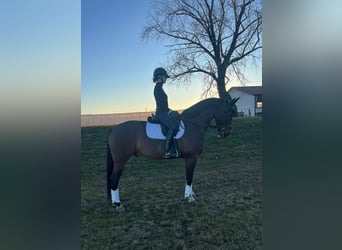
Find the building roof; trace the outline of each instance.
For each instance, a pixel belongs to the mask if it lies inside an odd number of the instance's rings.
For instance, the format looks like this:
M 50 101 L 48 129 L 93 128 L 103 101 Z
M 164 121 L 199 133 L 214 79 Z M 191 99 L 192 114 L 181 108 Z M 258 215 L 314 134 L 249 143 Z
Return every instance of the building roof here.
M 239 87 L 231 87 L 228 92 L 229 93 L 230 91 L 234 89 L 239 91 L 253 95 L 262 95 L 262 86 L 243 86 Z

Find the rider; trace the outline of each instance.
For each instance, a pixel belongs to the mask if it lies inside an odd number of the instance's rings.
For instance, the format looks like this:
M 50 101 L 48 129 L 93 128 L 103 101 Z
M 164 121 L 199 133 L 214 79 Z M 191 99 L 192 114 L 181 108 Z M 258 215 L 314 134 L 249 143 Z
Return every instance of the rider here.
M 176 153 L 171 152 L 171 138 L 177 128 L 175 124 L 170 115 L 172 111 L 168 106 L 168 98 L 166 94 L 163 89 L 163 84 L 166 83 L 166 79 L 170 77 L 169 76 L 164 68 L 159 67 L 154 70 L 153 75 L 153 81 L 155 84 L 154 91 L 154 95 L 156 103 L 156 118 L 160 120 L 168 129 L 165 146 L 165 151 L 164 158 L 177 157 Z

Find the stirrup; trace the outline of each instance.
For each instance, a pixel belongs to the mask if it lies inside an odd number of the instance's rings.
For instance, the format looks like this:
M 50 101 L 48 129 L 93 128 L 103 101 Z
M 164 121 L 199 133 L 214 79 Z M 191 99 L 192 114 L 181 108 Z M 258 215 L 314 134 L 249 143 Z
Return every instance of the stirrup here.
M 163 156 L 163 158 L 167 158 L 165 159 L 172 158 L 178 158 L 179 156 L 180 155 L 176 152 L 171 152 L 173 153 L 169 152 L 166 152 Z

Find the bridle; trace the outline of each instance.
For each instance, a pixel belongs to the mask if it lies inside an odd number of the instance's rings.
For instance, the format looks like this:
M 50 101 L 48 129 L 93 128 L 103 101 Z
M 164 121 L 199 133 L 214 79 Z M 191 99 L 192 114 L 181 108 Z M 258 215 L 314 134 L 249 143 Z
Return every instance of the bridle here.
M 218 137 L 223 137 L 227 136 L 232 128 L 231 124 L 233 112 L 232 111 L 232 106 L 241 98 L 237 97 L 239 98 L 234 98 L 230 101 L 226 102 L 227 106 L 225 108 L 223 116 L 224 118 L 220 121 L 219 122 L 216 118 L 216 124 L 218 132 Z M 228 120 L 229 118 L 230 122 Z
M 224 137 L 228 135 L 230 130 L 232 129 L 231 122 L 232 111 L 231 113 L 229 103 L 225 108 L 222 115 L 223 118 L 219 119 L 215 118 L 215 120 L 217 128 L 218 133 L 217 137 Z M 230 118 L 230 122 L 228 121 Z

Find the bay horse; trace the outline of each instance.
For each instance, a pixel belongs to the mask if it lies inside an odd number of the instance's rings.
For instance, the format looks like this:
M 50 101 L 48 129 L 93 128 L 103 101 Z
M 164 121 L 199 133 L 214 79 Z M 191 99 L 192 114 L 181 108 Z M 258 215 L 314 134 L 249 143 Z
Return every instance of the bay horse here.
M 219 138 L 228 136 L 232 128 L 231 124 L 234 105 L 239 98 L 230 99 L 220 98 L 209 98 L 203 100 L 183 111 L 180 115 L 185 127 L 185 131 L 182 137 L 177 140 L 180 155 L 184 158 L 186 171 L 185 199 L 189 202 L 195 201 L 192 185 L 194 170 L 198 156 L 202 151 L 205 132 L 214 118 Z M 165 148 L 165 140 L 150 139 L 146 134 L 146 121 L 131 121 L 124 122 L 113 127 L 108 135 L 107 154 L 107 192 L 109 201 L 113 204 L 116 210 L 124 210 L 120 201 L 118 185 L 121 176 L 126 163 L 132 155 L 145 157 L 153 159 L 164 159 L 163 156 Z

